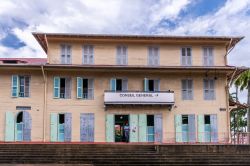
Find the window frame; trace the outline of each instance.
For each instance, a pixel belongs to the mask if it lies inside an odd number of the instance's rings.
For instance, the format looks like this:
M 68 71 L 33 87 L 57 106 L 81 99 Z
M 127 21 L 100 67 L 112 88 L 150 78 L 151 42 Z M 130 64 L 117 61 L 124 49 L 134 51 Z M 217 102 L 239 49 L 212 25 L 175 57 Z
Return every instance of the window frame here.
M 181 64 L 180 62 L 181 66 L 192 66 L 193 64 L 193 59 L 192 50 L 192 46 L 182 46 L 180 49 L 180 60 Z M 187 49 L 190 48 L 190 64 L 187 64 L 188 58 L 187 53 Z M 183 62 L 182 49 L 185 49 L 185 57 L 184 55 L 185 59 L 185 63 Z
M 95 80 L 95 79 L 91 77 L 78 76 L 77 78 L 81 78 L 82 84 L 82 88 L 81 86 L 82 90 L 82 97 L 80 98 L 77 97 L 77 99 L 86 100 L 94 100 L 95 98 L 94 99 L 95 94 L 94 96 L 95 89 L 94 91 L 95 87 L 94 88 Z M 88 84 L 87 93 L 87 97 L 84 97 L 83 82 L 84 79 L 86 79 Z M 90 99 L 89 94 L 89 90 L 92 89 L 92 97 Z M 89 83 L 91 79 L 93 83 L 93 84 L 92 88 L 90 88 Z M 78 83 L 76 78 L 76 85 Z
M 68 64 L 72 64 L 72 45 L 67 43 L 64 43 L 60 44 L 60 63 L 63 64 Z M 69 54 L 65 54 L 67 55 L 64 54 L 63 53 L 63 48 L 62 50 L 63 46 L 66 47 L 70 46 L 68 47 L 70 47 L 70 52 L 69 50 L 70 54 L 70 60 L 69 61 L 71 62 L 67 62 L 67 56 Z M 64 63 L 63 62 L 62 54 L 63 55 L 64 55 L 65 55 L 64 60 Z M 66 50 L 64 51 L 68 52 L 68 51 L 65 47 Z
M 194 82 L 192 78 L 184 78 L 186 79 L 181 79 L 181 86 L 182 100 L 194 100 Z M 188 85 L 188 81 L 191 81 L 192 88 L 190 89 L 189 89 Z M 187 82 L 186 83 L 186 87 L 188 88 L 184 89 L 183 88 L 183 81 Z M 191 92 L 191 96 L 188 95 L 190 90 L 192 91 Z M 185 99 L 184 90 L 186 93 L 186 97 Z
M 117 45 L 116 48 L 116 65 L 128 65 L 128 46 L 124 45 Z M 121 54 L 119 54 L 119 47 L 122 51 L 123 53 L 123 48 L 125 48 L 125 55 Z M 123 56 L 125 56 L 125 63 L 120 63 L 119 62 L 119 58 L 120 58 L 121 62 L 123 62 L 124 58 L 123 60 L 124 57 Z M 120 56 L 122 57 L 118 57 Z
M 216 100 L 216 80 L 213 78 L 204 78 L 203 81 L 203 99 L 207 101 Z M 205 88 L 205 81 L 208 81 L 208 89 Z M 210 81 L 213 81 L 213 89 L 209 88 L 211 87 L 210 82 Z M 206 91 L 208 91 L 208 96 L 206 96 Z M 211 92 L 214 92 L 212 93 L 213 95 L 211 98 Z
M 205 66 L 214 66 L 214 59 L 215 61 L 214 54 L 214 46 L 203 46 L 202 49 L 202 65 Z M 211 57 L 208 55 L 207 56 L 207 62 L 205 62 L 205 49 L 212 49 L 212 53 Z M 210 59 L 209 58 L 212 58 L 212 62 L 210 65 Z
M 155 45 L 151 45 L 147 47 L 148 52 L 147 61 L 147 65 L 150 66 L 159 66 L 160 64 L 160 46 Z M 152 60 L 152 58 L 150 62 L 150 58 L 151 56 L 150 53 L 150 49 L 157 49 L 157 64 L 154 63 L 155 59 L 154 58 L 156 57 L 153 56 L 153 61 L 154 62 L 150 63 Z
M 91 65 L 95 64 L 95 46 L 92 44 L 86 44 L 88 43 L 82 45 L 82 64 L 87 65 Z M 84 57 L 85 54 L 84 53 L 85 48 L 83 47 L 88 47 L 88 52 L 86 61 L 88 62 L 83 61 L 85 60 Z M 89 55 L 89 51 L 91 46 L 93 50 L 92 51 L 92 55 L 90 53 Z M 90 64 L 90 56 L 94 56 L 93 57 L 92 61 Z

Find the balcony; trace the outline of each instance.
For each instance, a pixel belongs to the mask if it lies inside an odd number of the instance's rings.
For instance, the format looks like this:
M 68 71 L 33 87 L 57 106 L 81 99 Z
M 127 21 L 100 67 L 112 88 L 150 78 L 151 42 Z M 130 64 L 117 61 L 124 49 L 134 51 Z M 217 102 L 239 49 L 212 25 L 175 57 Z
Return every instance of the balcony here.
M 170 105 L 170 106 L 174 105 L 174 92 L 172 91 L 160 91 L 154 92 L 134 91 L 105 91 L 104 94 L 104 104 L 107 105 Z

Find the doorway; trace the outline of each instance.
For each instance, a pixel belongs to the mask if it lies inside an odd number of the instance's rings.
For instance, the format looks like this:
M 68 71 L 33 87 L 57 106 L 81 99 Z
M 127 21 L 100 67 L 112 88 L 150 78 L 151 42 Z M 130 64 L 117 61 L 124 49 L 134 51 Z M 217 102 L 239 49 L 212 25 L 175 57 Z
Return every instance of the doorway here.
M 16 129 L 16 141 L 23 141 L 23 129 L 24 125 L 23 120 L 23 112 L 19 112 L 17 115 L 16 120 L 16 127 L 15 125 Z
M 115 142 L 127 142 L 130 140 L 128 139 L 126 140 L 124 127 L 127 128 L 124 126 L 129 126 L 129 115 L 115 115 Z M 129 131 L 128 133 L 128 138 L 129 136 Z

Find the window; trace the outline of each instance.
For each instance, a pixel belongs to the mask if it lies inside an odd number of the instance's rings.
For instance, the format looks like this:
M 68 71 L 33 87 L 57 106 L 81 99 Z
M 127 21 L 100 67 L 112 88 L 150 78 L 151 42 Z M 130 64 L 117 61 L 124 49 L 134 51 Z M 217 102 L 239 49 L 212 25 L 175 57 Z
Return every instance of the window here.
M 30 76 L 23 76 L 13 75 L 12 78 L 12 97 L 29 97 L 30 95 Z
M 145 78 L 144 81 L 144 91 L 154 92 L 155 91 L 160 91 L 160 80 L 156 79 L 149 79 Z
M 71 64 L 71 46 L 69 45 L 61 45 L 61 63 L 64 64 Z
M 192 52 L 191 54 L 192 49 L 189 47 L 185 47 L 181 48 L 181 62 L 182 66 L 191 66 L 192 64 Z
M 203 65 L 206 66 L 213 66 L 214 64 L 213 52 L 213 48 L 211 47 L 204 47 L 203 50 Z
M 65 77 L 54 77 L 54 98 L 68 99 L 71 98 L 71 78 Z
M 83 48 L 83 52 L 82 50 L 83 56 L 83 64 L 94 64 L 94 49 L 93 45 L 84 45 Z
M 205 124 L 211 124 L 210 119 L 210 115 L 206 115 L 205 114 L 204 119 Z
M 182 124 L 188 124 L 188 115 L 182 115 Z
M 125 46 L 117 46 L 117 54 L 116 61 L 117 65 L 127 65 L 127 47 Z
M 94 80 L 89 78 L 87 78 L 77 77 L 77 98 L 80 99 L 94 99 Z
M 65 118 L 65 114 L 59 114 L 59 124 L 64 124 Z
M 204 100 L 214 100 L 215 98 L 215 80 L 213 79 L 204 79 L 204 88 L 203 86 L 204 90 Z
M 110 90 L 115 91 L 127 91 L 128 89 L 128 80 L 125 78 L 121 79 L 117 79 L 113 78 L 110 80 Z
M 155 66 L 159 65 L 159 49 L 160 48 L 151 46 L 149 47 L 148 48 L 148 65 L 152 65 Z
M 183 80 L 182 81 L 182 100 L 193 100 L 193 80 L 187 79 Z

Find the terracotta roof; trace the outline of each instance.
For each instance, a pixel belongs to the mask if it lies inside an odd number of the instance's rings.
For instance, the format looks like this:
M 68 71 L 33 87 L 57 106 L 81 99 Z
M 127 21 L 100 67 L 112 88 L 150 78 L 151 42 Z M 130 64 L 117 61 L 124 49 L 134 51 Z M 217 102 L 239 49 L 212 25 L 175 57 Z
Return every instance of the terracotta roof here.
M 39 43 L 46 53 L 47 53 L 48 47 L 47 39 L 50 38 L 65 38 L 69 39 L 70 38 L 82 39 L 109 40 L 107 39 L 116 40 L 135 40 L 133 41 L 141 40 L 145 40 L 150 41 L 154 40 L 167 41 L 183 41 L 185 40 L 206 41 L 204 40 L 213 42 L 218 41 L 226 43 L 230 48 L 237 44 L 237 43 L 245 37 L 241 36 L 182 36 L 152 35 L 134 35 L 114 34 L 84 34 L 64 33 L 42 33 L 34 32 L 33 35 Z
M 38 64 L 36 65 L 46 64 L 47 62 L 47 58 L 0 58 L 0 62 L 3 64 Z

